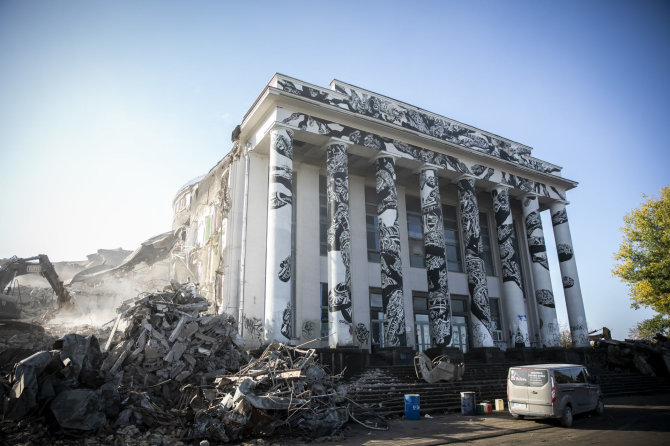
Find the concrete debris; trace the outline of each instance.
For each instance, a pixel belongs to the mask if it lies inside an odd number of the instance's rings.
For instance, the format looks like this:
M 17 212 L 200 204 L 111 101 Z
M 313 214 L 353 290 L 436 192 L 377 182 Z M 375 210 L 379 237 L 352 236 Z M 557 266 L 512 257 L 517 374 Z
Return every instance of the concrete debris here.
M 598 352 L 602 352 L 605 356 L 604 362 L 607 368 L 618 370 L 632 371 L 641 373 L 645 375 L 655 376 L 670 377 L 670 339 L 658 333 L 653 341 L 639 340 L 631 340 L 621 341 L 609 339 L 603 339 L 594 341 L 593 347 Z
M 165 291 L 143 295 L 134 302 L 123 305 L 119 309 L 125 329 L 103 363 L 101 368 L 115 374 L 122 373 L 122 384 L 131 389 L 145 391 L 154 399 L 159 398 L 169 407 L 175 407 L 181 398 L 180 388 L 187 384 L 200 385 L 212 384 L 216 376 L 232 373 L 248 362 L 248 355 L 242 350 L 243 342 L 237 330 L 236 320 L 228 315 L 204 314 L 211 304 L 199 294 L 193 284 L 181 285 L 173 282 Z M 114 338 L 114 332 L 109 338 Z
M 372 428 L 378 428 L 384 420 L 374 419 L 366 409 L 347 398 L 346 386 L 339 384 L 342 375 L 333 376 L 318 363 L 316 351 L 272 342 L 256 360 L 247 353 L 232 316 L 207 313 L 211 304 L 198 293 L 195 285 L 173 283 L 163 291 L 141 295 L 124 303 L 118 310 L 120 315 L 101 334 L 106 348 L 102 349 L 96 335 L 66 334 L 41 351 L 33 353 L 29 348 L 14 348 L 0 352 L 11 363 L 20 358 L 13 368 L 0 374 L 0 396 L 3 402 L 0 418 L 0 437 L 12 444 L 36 442 L 68 444 L 63 438 L 86 438 L 87 444 L 215 444 L 273 435 L 286 435 L 316 438 L 335 434 L 350 419 Z
M 93 336 L 85 336 L 77 334 L 70 334 L 56 341 L 53 350 L 37 352 L 16 364 L 9 384 L 11 388 L 5 400 L 4 409 L 4 418 L 11 420 L 17 420 L 42 409 L 47 403 L 51 413 L 63 429 L 75 429 L 85 431 L 94 431 L 103 426 L 109 417 L 115 417 L 118 411 L 119 394 L 112 375 L 99 370 L 102 356 L 97 339 Z
M 348 409 L 349 401 L 346 397 L 346 388 L 342 385 L 338 385 L 341 375 L 331 376 L 318 364 L 314 349 L 303 350 L 278 343 L 271 343 L 259 357 L 234 374 L 216 378 L 216 395 L 205 409 L 196 410 L 193 437 L 223 442 L 240 440 L 250 436 L 271 435 L 280 427 L 289 429 L 290 433 L 315 438 L 332 434 L 343 426 L 349 419 Z M 208 399 L 204 394 L 198 398 Z

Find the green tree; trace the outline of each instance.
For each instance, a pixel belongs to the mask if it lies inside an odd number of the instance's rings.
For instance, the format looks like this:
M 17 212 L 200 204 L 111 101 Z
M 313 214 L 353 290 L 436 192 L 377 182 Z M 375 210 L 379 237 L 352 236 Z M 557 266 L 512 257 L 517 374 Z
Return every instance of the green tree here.
M 629 336 L 631 339 L 652 340 L 657 333 L 662 334 L 667 337 L 670 333 L 670 319 L 661 315 L 657 315 L 653 317 L 637 323 L 635 327 L 629 330 Z
M 640 336 L 644 337 L 648 330 L 667 330 L 670 325 L 666 316 L 670 316 L 670 185 L 660 190 L 660 198 L 650 198 L 637 209 L 624 217 L 623 240 L 619 250 L 615 255 L 616 265 L 611 272 L 629 285 L 633 308 L 649 307 L 658 313 L 656 317 L 643 321 L 634 328 L 639 330 Z

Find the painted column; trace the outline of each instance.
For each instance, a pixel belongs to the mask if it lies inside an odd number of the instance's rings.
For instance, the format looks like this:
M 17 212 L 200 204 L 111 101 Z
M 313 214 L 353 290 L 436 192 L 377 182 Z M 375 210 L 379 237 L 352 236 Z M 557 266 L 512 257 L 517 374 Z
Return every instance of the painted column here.
M 491 317 L 484 262 L 481 256 L 481 243 L 478 205 L 474 185 L 474 179 L 469 177 L 462 177 L 457 183 L 462 225 L 464 236 L 466 270 L 468 278 L 468 286 L 471 298 L 470 309 L 470 329 L 473 347 L 493 347 L 494 345 L 491 333 Z
M 327 245 L 328 277 L 329 341 L 330 345 L 343 346 L 352 346 L 353 344 L 350 258 L 349 189 L 347 147 L 344 143 L 332 141 L 326 147 L 327 177 L 327 204 L 329 228 L 327 234 Z
M 382 155 L 375 159 L 376 169 L 376 189 L 378 201 L 378 223 L 380 239 L 381 275 L 382 294 L 384 315 L 384 327 L 385 347 L 406 346 L 405 320 L 403 294 L 402 268 L 400 254 L 400 247 L 395 166 L 394 157 L 387 155 Z
M 428 286 L 430 331 L 433 344 L 440 347 L 445 347 L 451 345 L 452 331 L 452 317 L 450 296 L 448 286 L 448 280 L 447 261 L 445 253 L 445 247 L 443 219 L 436 166 L 422 166 L 420 174 L 420 190 L 425 252 L 425 260 Z
M 566 209 L 566 203 L 560 202 L 550 204 L 550 209 L 560 268 L 572 339 L 574 347 L 586 347 L 590 345 L 587 325 L 579 279 L 574 254 Z
M 269 174 L 268 195 L 267 236 L 267 247 L 265 289 L 265 341 L 270 342 L 275 340 L 286 343 L 292 335 L 293 309 L 291 304 L 292 286 L 291 258 L 292 228 L 292 146 L 293 130 L 281 127 L 275 127 L 270 132 Z
M 555 347 L 560 346 L 560 337 L 551 282 L 544 237 L 539 207 L 538 197 L 532 194 L 527 194 L 522 197 L 522 205 L 529 250 L 539 319 L 540 333 L 540 345 L 544 347 Z
M 529 348 L 530 344 L 526 309 L 524 298 L 519 255 L 514 246 L 517 246 L 509 199 L 509 188 L 505 186 L 493 188 L 492 194 L 497 230 L 497 238 L 503 278 L 503 309 L 508 327 L 509 347 L 524 346 Z

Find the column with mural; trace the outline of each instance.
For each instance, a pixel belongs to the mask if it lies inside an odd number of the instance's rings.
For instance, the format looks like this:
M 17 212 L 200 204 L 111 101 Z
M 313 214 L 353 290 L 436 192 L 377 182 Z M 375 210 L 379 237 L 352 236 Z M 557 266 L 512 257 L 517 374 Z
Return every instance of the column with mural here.
M 474 179 L 469 177 L 462 177 L 457 183 L 462 225 L 464 237 L 466 270 L 468 278 L 468 286 L 471 298 L 470 307 L 470 329 L 473 347 L 494 347 L 491 331 L 491 315 L 484 263 L 481 254 L 481 243 L 479 217 L 479 213 L 474 184 Z
M 565 203 L 561 202 L 555 202 L 550 207 L 552 223 L 558 256 L 570 328 L 573 345 L 577 347 L 588 347 L 590 344 L 580 284 L 575 260 Z
M 531 266 L 540 327 L 539 338 L 539 345 L 545 347 L 555 347 L 560 346 L 560 336 L 550 275 L 543 230 L 539 208 L 538 196 L 531 194 L 527 194 L 522 197 L 522 205 L 525 222 L 525 227 L 531 261 Z
M 524 298 L 519 254 L 515 248 L 517 246 L 509 199 L 509 189 L 505 185 L 492 190 L 493 205 L 495 214 L 499 252 L 502 267 L 503 285 L 503 309 L 508 328 L 509 347 L 522 346 L 529 347 L 530 343 L 526 308 Z
M 331 141 L 326 147 L 327 177 L 327 201 L 328 219 L 327 246 L 328 276 L 329 344 L 339 346 L 353 346 L 350 256 L 350 227 L 347 147 L 344 143 Z
M 269 342 L 276 340 L 283 342 L 287 342 L 293 334 L 292 281 L 292 213 L 293 201 L 292 176 L 293 172 L 292 167 L 293 149 L 292 145 L 293 131 L 287 128 L 275 127 L 270 132 L 269 171 L 267 228 L 267 245 L 265 291 L 265 340 Z
M 395 162 L 393 157 L 381 155 L 375 160 L 376 172 L 376 190 L 378 201 L 378 224 L 380 240 L 381 272 L 381 280 L 384 317 L 384 334 L 385 346 L 389 347 L 406 346 L 405 319 L 403 291 L 402 265 L 400 255 L 400 242 L 398 216 Z
M 450 345 L 452 336 L 452 323 L 451 304 L 448 285 L 448 275 L 444 236 L 443 219 L 436 166 L 423 166 L 420 173 L 420 191 L 425 253 L 425 261 L 427 277 L 429 300 L 429 314 L 431 339 L 434 345 L 442 347 Z

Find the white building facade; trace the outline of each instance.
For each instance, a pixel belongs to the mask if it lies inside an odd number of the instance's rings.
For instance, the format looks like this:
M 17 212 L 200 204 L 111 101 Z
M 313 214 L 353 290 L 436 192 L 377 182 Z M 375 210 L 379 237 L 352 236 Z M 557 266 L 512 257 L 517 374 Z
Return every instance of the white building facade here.
M 577 184 L 560 176 L 561 168 L 531 156 L 531 148 L 384 96 L 335 80 L 325 89 L 277 73 L 268 84 L 234 133 L 234 149 L 202 178 L 183 187 L 175 197 L 173 229 L 182 229 L 183 240 L 173 253 L 173 273 L 177 279 L 199 281 L 201 292 L 215 303 L 218 311 L 234 315 L 240 321 L 240 330 L 248 345 L 262 345 L 274 340 L 299 345 L 313 340 L 312 346 L 355 347 L 366 349 L 409 347 L 422 350 L 432 347 L 457 347 L 465 352 L 473 348 L 558 347 L 559 331 L 544 238 L 555 236 L 573 343 L 579 347 L 588 346 L 588 332 L 566 210 L 566 192 Z M 550 211 L 553 228 L 542 228 L 540 212 Z

